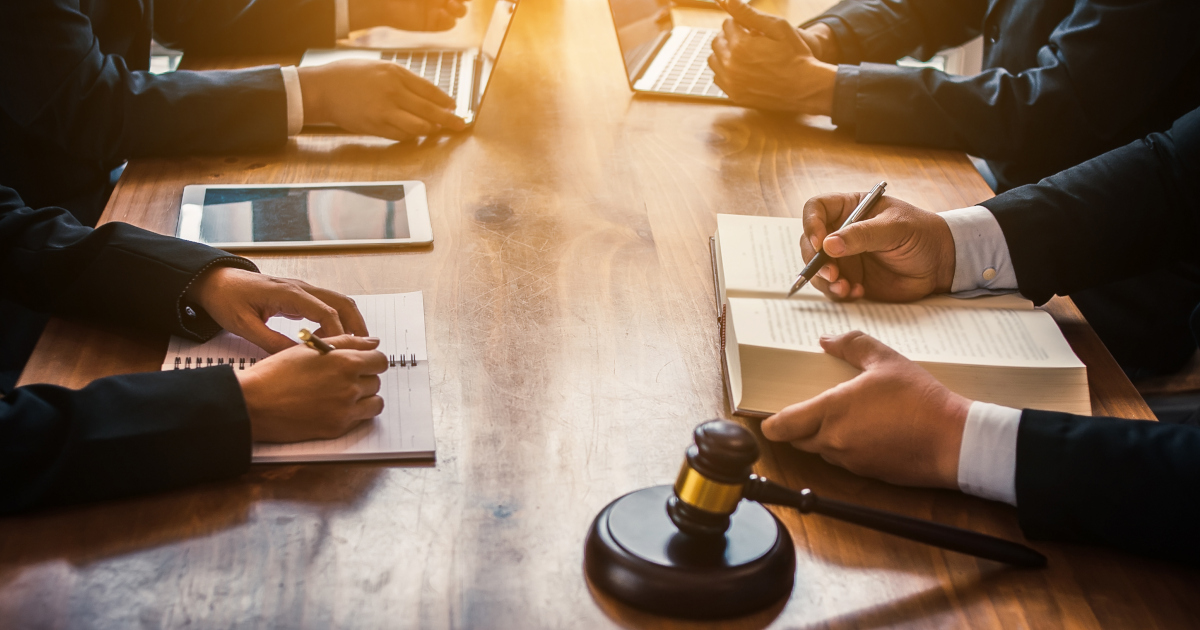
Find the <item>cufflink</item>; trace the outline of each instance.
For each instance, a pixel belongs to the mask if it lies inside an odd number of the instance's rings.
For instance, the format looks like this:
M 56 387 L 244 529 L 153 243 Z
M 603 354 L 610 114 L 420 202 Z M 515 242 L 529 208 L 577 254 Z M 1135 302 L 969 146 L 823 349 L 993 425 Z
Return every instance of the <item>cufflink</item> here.
M 996 269 L 993 267 L 988 267 L 983 271 L 982 276 L 985 281 L 991 281 L 996 277 L 997 273 Z
M 184 311 L 189 318 L 194 318 L 198 316 L 191 306 L 185 306 Z

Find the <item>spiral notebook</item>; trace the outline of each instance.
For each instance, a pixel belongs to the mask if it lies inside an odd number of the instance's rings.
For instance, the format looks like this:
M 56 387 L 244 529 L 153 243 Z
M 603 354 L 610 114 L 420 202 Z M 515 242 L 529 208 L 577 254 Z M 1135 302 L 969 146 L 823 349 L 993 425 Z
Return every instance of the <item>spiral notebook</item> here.
M 389 369 L 381 375 L 381 394 L 385 404 L 383 412 L 340 438 L 285 444 L 255 443 L 252 462 L 263 463 L 409 459 L 433 458 L 435 453 L 422 293 L 411 293 L 353 296 L 365 319 L 370 332 L 381 339 L 380 350 L 389 358 Z M 242 338 L 226 331 L 203 344 L 172 336 L 162 370 L 190 369 L 228 364 L 239 370 L 250 369 L 269 354 Z M 301 327 L 317 328 L 312 322 L 275 317 L 268 321 L 269 327 L 295 340 Z

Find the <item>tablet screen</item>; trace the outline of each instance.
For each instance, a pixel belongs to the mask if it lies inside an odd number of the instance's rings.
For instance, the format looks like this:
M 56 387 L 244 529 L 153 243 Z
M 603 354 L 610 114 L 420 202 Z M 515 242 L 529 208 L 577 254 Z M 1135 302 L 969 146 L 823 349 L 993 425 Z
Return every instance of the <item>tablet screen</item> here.
M 204 193 L 200 226 L 200 242 L 211 243 L 306 242 L 410 239 L 410 224 L 403 185 L 349 186 L 310 188 L 281 187 L 259 188 L 208 188 Z

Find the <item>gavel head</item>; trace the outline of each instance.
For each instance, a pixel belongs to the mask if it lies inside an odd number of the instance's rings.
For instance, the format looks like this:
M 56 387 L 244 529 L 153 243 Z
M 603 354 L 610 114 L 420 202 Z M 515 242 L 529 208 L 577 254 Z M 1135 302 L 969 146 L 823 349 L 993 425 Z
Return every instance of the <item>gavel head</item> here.
M 730 517 L 740 501 L 753 464 L 758 459 L 759 451 L 756 439 L 750 431 L 736 423 L 725 420 L 711 420 L 698 426 L 694 432 L 695 443 L 687 449 L 685 460 L 674 487 L 674 493 L 667 501 L 667 512 L 672 522 L 685 534 L 703 537 L 722 536 L 730 526 Z

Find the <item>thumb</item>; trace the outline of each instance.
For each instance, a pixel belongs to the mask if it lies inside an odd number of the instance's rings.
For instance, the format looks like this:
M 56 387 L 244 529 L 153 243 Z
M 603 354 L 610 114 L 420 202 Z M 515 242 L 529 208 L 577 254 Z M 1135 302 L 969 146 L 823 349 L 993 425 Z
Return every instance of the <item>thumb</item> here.
M 846 257 L 866 253 L 890 251 L 900 246 L 907 235 L 902 224 L 875 219 L 857 222 L 838 230 L 826 237 L 823 243 L 823 250 L 832 257 Z
M 737 23 L 744 27 L 761 33 L 774 40 L 787 44 L 800 53 L 811 55 L 810 48 L 787 20 L 776 16 L 764 13 L 755 8 L 750 6 L 743 0 L 726 0 L 723 4 L 724 8 Z
M 331 337 L 323 338 L 324 341 L 336 349 L 355 350 L 372 350 L 378 347 L 380 343 L 380 339 L 375 337 L 360 337 L 348 334 L 344 334 Z
M 852 366 L 861 370 L 869 370 L 880 363 L 902 357 L 900 354 L 877 339 L 863 332 L 855 330 L 836 336 L 825 336 L 820 339 L 820 343 L 823 349 L 829 354 L 845 361 Z

